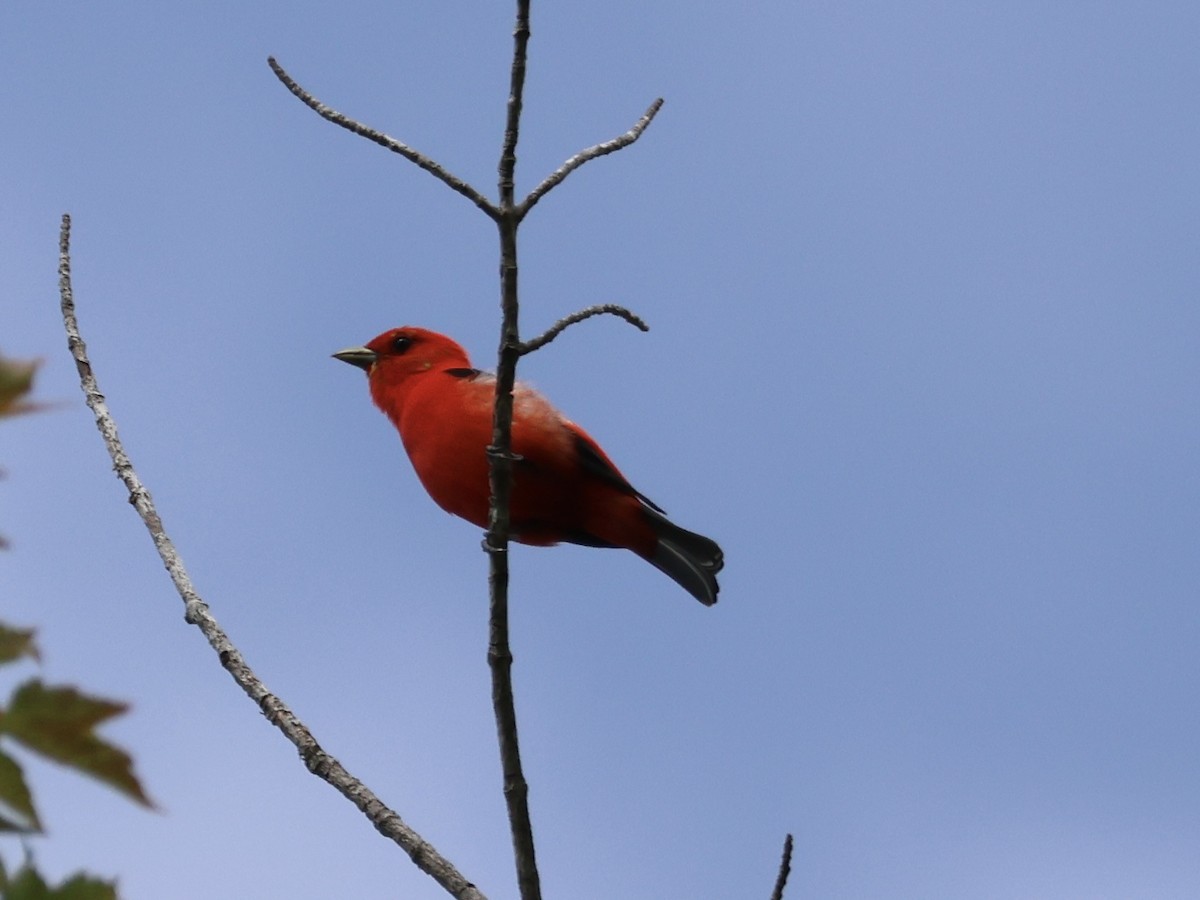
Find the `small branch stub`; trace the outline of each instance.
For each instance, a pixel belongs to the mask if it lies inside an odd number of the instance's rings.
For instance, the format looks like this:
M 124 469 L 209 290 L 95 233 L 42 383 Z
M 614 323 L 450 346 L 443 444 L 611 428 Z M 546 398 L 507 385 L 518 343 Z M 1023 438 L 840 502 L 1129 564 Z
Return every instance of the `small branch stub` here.
M 786 835 L 778 876 L 770 900 L 783 900 L 784 892 L 790 873 L 793 850 L 793 837 L 790 833 Z
M 603 304 L 586 308 L 571 314 L 558 321 L 540 336 L 520 344 L 519 353 L 525 355 L 533 352 L 549 343 L 570 326 L 597 315 L 610 314 L 623 319 L 643 332 L 649 332 L 649 327 L 642 318 L 626 308 L 615 304 Z

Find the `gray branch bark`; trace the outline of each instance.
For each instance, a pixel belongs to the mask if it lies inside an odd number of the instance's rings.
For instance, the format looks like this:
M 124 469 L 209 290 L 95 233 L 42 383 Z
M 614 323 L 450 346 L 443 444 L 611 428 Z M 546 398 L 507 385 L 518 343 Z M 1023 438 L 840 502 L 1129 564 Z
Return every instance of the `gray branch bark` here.
M 457 900 L 486 900 L 483 894 L 444 857 L 320 746 L 311 732 L 281 699 L 267 690 L 215 619 L 208 606 L 195 589 L 181 557 L 165 529 L 149 493 L 139 477 L 118 436 L 116 424 L 98 385 L 77 320 L 71 277 L 70 252 L 70 216 L 64 215 L 61 222 L 58 267 L 61 308 L 69 349 L 75 361 L 85 399 L 114 464 L 114 470 L 129 492 L 129 499 L 145 525 L 185 607 L 185 620 L 200 630 L 233 680 L 256 703 L 264 715 L 296 748 L 306 767 L 358 807 L 380 834 L 399 845 L 422 871 L 426 872 Z

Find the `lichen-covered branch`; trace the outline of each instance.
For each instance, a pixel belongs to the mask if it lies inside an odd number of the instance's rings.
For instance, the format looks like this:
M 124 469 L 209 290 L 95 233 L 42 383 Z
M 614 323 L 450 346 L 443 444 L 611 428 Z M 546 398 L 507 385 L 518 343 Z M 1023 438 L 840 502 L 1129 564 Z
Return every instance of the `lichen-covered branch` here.
M 309 771 L 326 781 L 363 812 L 378 832 L 400 846 L 418 866 L 458 900 L 487 900 L 456 868 L 321 747 L 310 731 L 280 698 L 268 691 L 224 632 L 196 590 L 180 556 L 157 513 L 150 494 L 141 481 L 118 436 L 117 427 L 97 383 L 77 321 L 71 278 L 70 253 L 70 216 L 62 216 L 59 247 L 59 284 L 62 314 L 70 351 L 75 361 L 85 398 L 111 457 L 117 475 L 129 492 L 129 500 L 143 521 L 185 607 L 185 621 L 198 627 L 218 656 L 221 664 L 244 692 L 257 704 L 264 715 L 296 748 Z

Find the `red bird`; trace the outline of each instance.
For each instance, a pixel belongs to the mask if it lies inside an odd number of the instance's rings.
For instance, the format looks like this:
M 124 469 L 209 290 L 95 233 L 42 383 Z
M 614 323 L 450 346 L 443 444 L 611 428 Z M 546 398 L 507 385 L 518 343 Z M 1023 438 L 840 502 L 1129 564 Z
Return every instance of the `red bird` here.
M 716 542 L 670 523 L 662 509 L 633 488 L 596 442 L 532 388 L 518 383 L 515 388 L 512 432 L 513 468 L 510 529 L 514 541 L 542 546 L 565 542 L 589 546 L 627 548 L 660 569 L 706 606 L 716 603 L 718 591 L 716 576 L 723 566 L 723 554 Z M 398 431 L 418 477 L 434 501 L 445 510 L 486 529 L 489 506 L 489 465 L 485 449 L 491 442 L 495 376 L 473 368 L 463 347 L 444 335 L 411 326 L 386 331 L 363 346 L 338 351 L 333 357 L 366 370 L 372 399 Z

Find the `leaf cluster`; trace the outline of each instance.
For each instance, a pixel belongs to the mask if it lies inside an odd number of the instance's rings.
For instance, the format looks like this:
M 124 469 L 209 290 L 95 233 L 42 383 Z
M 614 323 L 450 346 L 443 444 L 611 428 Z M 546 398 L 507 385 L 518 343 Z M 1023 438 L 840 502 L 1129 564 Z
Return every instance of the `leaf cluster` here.
M 0 712 L 0 832 L 40 832 L 42 824 L 20 764 L 7 750 L 10 741 L 42 757 L 66 766 L 112 787 L 132 800 L 149 808 L 154 808 L 133 771 L 133 761 L 125 751 L 106 741 L 94 732 L 98 725 L 128 710 L 126 704 L 86 694 L 71 686 L 46 685 L 37 677 L 20 683 Z M 23 657 L 39 658 L 32 631 L 16 629 L 0 624 L 0 664 L 9 664 Z
M 0 832 L 25 837 L 43 832 L 42 820 L 20 762 L 10 751 L 16 746 L 108 785 L 143 806 L 154 808 L 136 776 L 129 754 L 95 734 L 98 726 L 128 709 L 123 703 L 87 694 L 70 685 L 47 685 L 37 677 L 20 682 L 0 709 Z M 116 884 L 79 872 L 56 886 L 49 885 L 35 867 L 28 847 L 21 867 L 11 876 L 0 859 L 0 900 L 117 900 Z M 0 418 L 20 415 L 43 407 L 28 400 L 38 363 L 16 362 L 0 356 Z M 0 623 L 0 667 L 28 660 L 41 662 L 34 631 Z
M 83 693 L 73 686 L 45 685 L 40 678 L 30 678 L 17 686 L 0 711 L 0 832 L 26 836 L 43 832 L 42 821 L 22 766 L 9 749 L 13 745 L 73 769 L 112 788 L 149 809 L 154 807 L 133 771 L 133 762 L 129 754 L 95 734 L 98 725 L 128 710 L 127 704 Z M 79 873 L 57 887 L 49 887 L 27 857 L 21 869 L 10 878 L 0 862 L 0 899 L 5 900 L 106 900 L 117 897 L 114 884 Z M 0 665 L 9 665 L 25 659 L 41 660 L 33 630 L 16 628 L 0 623 Z

